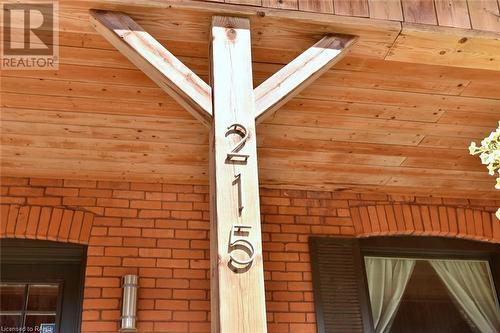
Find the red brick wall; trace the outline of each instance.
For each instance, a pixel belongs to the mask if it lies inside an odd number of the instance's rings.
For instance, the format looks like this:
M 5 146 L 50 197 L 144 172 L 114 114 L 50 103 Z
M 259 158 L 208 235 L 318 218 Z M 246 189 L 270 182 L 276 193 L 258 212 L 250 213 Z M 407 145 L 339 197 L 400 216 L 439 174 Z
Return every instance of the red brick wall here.
M 14 178 L 3 178 L 1 191 L 2 215 L 1 237 L 35 238 L 88 243 L 88 258 L 86 275 L 82 332 L 117 332 L 119 323 L 121 290 L 120 277 L 125 274 L 138 274 L 140 278 L 138 326 L 140 332 L 206 332 L 210 331 L 209 274 L 209 240 L 208 188 L 204 186 Z M 435 198 L 419 198 L 373 194 L 261 189 L 264 261 L 269 332 L 315 332 L 315 318 L 307 238 L 311 235 L 360 236 L 399 234 L 436 235 L 471 238 L 486 241 L 500 242 L 500 223 L 491 217 L 500 201 Z M 84 226 L 75 227 L 75 216 L 85 216 L 94 215 L 89 237 L 68 237 L 72 230 L 84 230 Z M 70 212 L 72 218 L 60 218 L 56 227 L 43 228 L 54 232 L 40 233 L 40 225 L 53 224 L 53 211 Z M 51 217 L 42 217 L 41 211 L 52 211 Z

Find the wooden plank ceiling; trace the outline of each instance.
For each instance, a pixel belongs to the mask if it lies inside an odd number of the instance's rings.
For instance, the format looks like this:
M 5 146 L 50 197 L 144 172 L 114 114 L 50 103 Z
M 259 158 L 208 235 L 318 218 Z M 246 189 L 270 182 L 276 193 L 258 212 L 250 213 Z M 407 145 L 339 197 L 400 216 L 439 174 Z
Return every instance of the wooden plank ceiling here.
M 266 8 L 276 8 L 306 12 L 370 18 L 397 21 L 409 23 L 429 24 L 429 25 L 500 32 L 500 3 L 496 0 L 216 0 L 225 3 L 259 6 Z M 215 0 L 199 0 L 201 1 L 210 2 Z
M 257 128 L 260 180 L 265 187 L 384 191 L 394 193 L 469 197 L 500 198 L 493 188 L 494 178 L 489 176 L 477 157 L 469 156 L 467 147 L 472 140 L 480 140 L 496 128 L 500 113 L 500 71 L 455 67 L 402 62 L 412 57 L 384 60 L 400 34 L 401 23 L 349 18 L 333 19 L 326 24 L 289 21 L 285 19 L 253 16 L 253 53 L 255 86 L 260 83 L 328 32 L 357 34 L 361 37 L 353 52 Z M 2 175 L 208 184 L 208 130 L 159 88 L 92 29 L 89 22 L 88 8 L 124 10 L 202 78 L 207 80 L 209 24 L 211 13 L 169 8 L 144 8 L 79 1 L 60 1 L 60 67 L 58 71 L 2 71 L 1 76 Z

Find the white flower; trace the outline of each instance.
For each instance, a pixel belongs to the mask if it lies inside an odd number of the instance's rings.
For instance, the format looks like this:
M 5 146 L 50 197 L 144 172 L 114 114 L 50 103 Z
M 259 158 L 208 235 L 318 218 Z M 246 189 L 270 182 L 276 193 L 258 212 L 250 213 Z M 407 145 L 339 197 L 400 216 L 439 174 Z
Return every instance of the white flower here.
M 472 156 L 473 155 L 476 153 L 477 147 L 475 142 L 471 142 L 470 146 L 469 147 L 469 152 Z
M 481 163 L 486 165 L 492 163 L 492 155 L 485 152 L 480 154 Z
M 490 133 L 488 137 L 484 138 L 481 142 L 481 146 L 479 148 L 474 141 L 470 143 L 469 149 L 469 153 L 472 155 L 480 154 L 481 163 L 487 165 L 488 173 L 493 176 L 498 170 L 498 175 L 500 175 L 500 120 L 499 122 L 499 127 L 494 131 Z M 496 180 L 495 188 L 500 190 L 500 176 Z M 500 207 L 496 212 L 496 216 L 500 221 Z
M 489 171 L 489 175 L 492 175 L 492 177 L 495 173 L 495 166 L 494 168 L 493 164 L 489 164 L 487 167 L 487 168 Z

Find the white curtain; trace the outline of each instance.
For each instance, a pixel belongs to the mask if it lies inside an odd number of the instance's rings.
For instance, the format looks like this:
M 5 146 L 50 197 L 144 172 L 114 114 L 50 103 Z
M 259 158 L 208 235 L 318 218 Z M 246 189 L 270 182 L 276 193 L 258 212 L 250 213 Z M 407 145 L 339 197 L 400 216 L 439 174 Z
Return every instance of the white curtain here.
M 387 258 L 365 257 L 365 264 L 367 276 L 373 321 L 375 332 L 380 333 L 389 331 L 400 303 L 407 284 L 411 276 L 415 264 L 415 260 L 407 259 Z
M 482 333 L 496 333 L 500 332 L 500 309 L 494 291 L 487 262 L 458 260 L 429 260 L 430 263 L 463 310 Z

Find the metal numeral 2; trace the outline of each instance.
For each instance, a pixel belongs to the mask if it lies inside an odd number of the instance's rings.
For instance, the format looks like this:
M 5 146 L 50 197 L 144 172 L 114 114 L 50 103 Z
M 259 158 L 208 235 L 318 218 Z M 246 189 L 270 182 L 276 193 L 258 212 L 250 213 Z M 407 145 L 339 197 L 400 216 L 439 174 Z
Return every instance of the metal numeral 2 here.
M 228 127 L 228 132 L 227 130 L 226 135 L 233 133 L 239 134 L 242 138 L 239 142 L 236 143 L 229 153 L 227 153 L 227 161 L 235 161 L 246 162 L 250 155 L 238 153 L 243 147 L 249 138 L 249 134 L 246 128 L 242 125 L 237 123 Z

